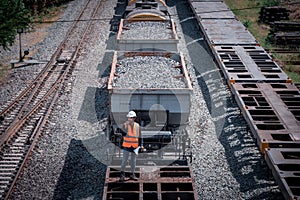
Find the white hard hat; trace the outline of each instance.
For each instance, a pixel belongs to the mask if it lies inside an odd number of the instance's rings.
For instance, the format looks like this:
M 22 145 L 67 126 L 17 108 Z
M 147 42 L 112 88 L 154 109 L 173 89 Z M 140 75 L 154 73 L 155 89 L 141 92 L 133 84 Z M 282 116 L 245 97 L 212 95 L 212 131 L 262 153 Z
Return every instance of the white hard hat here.
M 136 117 L 136 113 L 133 111 L 129 111 L 129 113 L 127 115 L 128 118 L 132 117 Z

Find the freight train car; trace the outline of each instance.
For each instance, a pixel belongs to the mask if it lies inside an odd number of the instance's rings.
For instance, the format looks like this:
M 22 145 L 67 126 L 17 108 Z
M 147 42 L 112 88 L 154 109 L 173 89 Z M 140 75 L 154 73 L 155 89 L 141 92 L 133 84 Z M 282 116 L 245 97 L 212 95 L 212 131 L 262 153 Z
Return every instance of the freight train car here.
M 159 51 L 178 52 L 177 45 L 179 41 L 176 31 L 176 27 L 174 21 L 170 18 L 165 2 L 161 0 L 157 1 L 154 0 L 150 1 L 136 1 L 129 1 L 129 2 L 119 26 L 117 38 L 118 50 L 121 51 Z
M 129 21 L 125 19 L 121 19 L 121 20 L 117 37 L 118 51 L 159 51 L 178 52 L 177 46 L 179 41 L 176 31 L 175 24 L 173 20 L 147 21 Z
M 108 84 L 109 98 L 109 110 L 110 132 L 108 136 L 113 137 L 118 128 L 126 121 L 126 115 L 129 110 L 134 110 L 138 116 L 137 120 L 142 128 L 142 134 L 144 138 L 144 145 L 147 150 L 157 150 L 170 142 L 175 133 L 183 129 L 188 120 L 190 108 L 190 97 L 192 90 L 191 81 L 190 81 L 183 56 L 174 53 L 160 52 L 115 52 Z
M 211 0 L 189 0 L 190 5 L 208 44 L 209 45 L 217 63 L 221 69 L 241 111 L 253 134 L 262 153 L 265 155 L 266 161 L 274 176 L 283 194 L 286 199 L 300 199 L 300 180 L 299 178 L 300 170 L 300 93 L 298 88 L 293 85 L 292 81 L 272 58 L 259 44 L 252 35 L 235 16 L 232 11 L 228 8 L 224 2 Z
M 198 200 L 193 174 L 189 165 L 191 161 L 190 142 L 186 128 L 190 112 L 190 101 L 192 90 L 192 86 L 184 58 L 177 50 L 178 39 L 174 22 L 169 16 L 165 2 L 161 0 L 130 0 L 120 24 L 117 38 L 118 50 L 114 54 L 108 83 L 109 101 L 108 105 L 109 111 L 107 137 L 115 144 L 113 151 L 109 152 L 110 164 L 107 168 L 103 196 L 103 200 L 114 199 L 125 199 L 164 200 L 171 199 Z M 135 174 L 139 180 L 127 180 L 121 183 L 119 181 L 122 156 L 122 138 L 116 133 L 120 132 L 129 110 L 135 111 L 137 115 L 136 121 L 140 124 L 143 141 L 144 151 L 138 154 Z M 126 168 L 125 173 L 130 170 Z M 151 39 L 150 35 L 155 35 Z
M 164 1 L 162 0 L 148 0 L 144 1 L 138 0 L 132 0 L 134 1 L 129 1 L 124 14 L 123 18 L 125 18 L 129 21 L 156 21 L 167 20 L 168 17 L 169 19 L 169 15 L 167 7 Z
M 115 52 L 108 84 L 109 98 L 109 129 L 108 136 L 115 145 L 113 150 L 109 156 L 111 162 L 107 169 L 103 196 L 103 200 L 112 199 L 136 199 L 153 200 L 157 199 L 164 200 L 171 199 L 194 200 L 198 199 L 193 175 L 187 160 L 191 160 L 191 153 L 189 152 L 190 142 L 185 126 L 187 125 L 190 109 L 190 97 L 192 90 L 191 82 L 186 68 L 183 56 L 179 54 L 164 52 Z M 122 157 L 121 146 L 121 138 L 116 134 L 121 128 L 123 123 L 126 119 L 126 115 L 129 110 L 134 110 L 137 114 L 137 121 L 141 126 L 141 133 L 143 140 L 143 144 L 145 151 L 140 153 L 137 159 L 137 165 L 135 174 L 138 178 L 138 181 L 127 180 L 123 183 L 118 182 L 120 175 L 120 169 Z M 129 172 L 129 167 L 124 170 Z

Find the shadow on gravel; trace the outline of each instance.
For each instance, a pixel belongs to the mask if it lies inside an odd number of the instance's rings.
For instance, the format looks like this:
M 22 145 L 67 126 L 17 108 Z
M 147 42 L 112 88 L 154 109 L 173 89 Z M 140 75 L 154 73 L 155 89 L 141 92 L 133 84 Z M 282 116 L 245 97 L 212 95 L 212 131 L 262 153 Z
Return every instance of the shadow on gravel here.
M 173 5 L 177 1 L 176 7 L 181 26 L 184 34 L 184 38 L 186 42 L 189 55 L 197 77 L 197 81 L 200 87 L 205 102 L 209 112 L 212 118 L 216 118 L 223 115 L 225 112 L 224 106 L 219 106 L 222 105 L 226 94 L 222 93 L 224 90 L 223 84 L 223 80 L 220 74 L 219 70 L 215 64 L 211 54 L 210 49 L 204 39 L 204 36 L 201 31 L 197 23 L 197 20 L 191 15 L 192 11 L 189 7 L 188 2 L 178 0 L 176 1 L 172 1 Z M 215 122 L 216 126 L 216 130 L 222 130 L 220 129 L 223 125 L 223 120 Z
M 251 135 L 246 122 L 241 114 L 232 113 L 231 115 L 228 111 L 225 121 L 219 140 L 225 149 L 225 155 L 227 159 L 231 171 L 236 179 L 240 185 L 240 191 L 246 194 L 247 193 L 252 198 L 247 198 L 253 200 L 258 199 L 262 199 L 279 200 L 284 199 L 280 191 L 278 190 L 274 180 L 256 144 L 256 141 L 253 135 Z M 231 97 L 226 99 L 227 105 L 228 110 L 238 110 L 238 107 Z M 260 192 L 255 192 L 258 188 Z
M 192 11 L 189 7 L 188 2 L 180 0 L 175 0 L 173 1 L 167 1 L 167 6 L 176 6 L 177 11 L 180 22 L 177 26 L 181 25 L 185 41 L 188 45 L 187 47 L 191 61 L 195 69 L 196 74 L 198 82 L 200 86 L 205 101 L 210 114 L 212 114 L 212 111 L 215 110 L 213 107 L 209 89 L 207 83 L 208 79 L 213 80 L 219 79 L 218 73 L 211 73 L 207 76 L 203 75 L 211 71 L 216 71 L 216 66 L 211 58 L 211 54 L 209 48 L 206 43 L 203 39 L 204 37 L 197 24 L 197 19 L 193 18 Z
M 99 90 L 98 88 L 92 87 L 88 87 L 85 93 L 84 101 L 83 102 L 78 116 L 78 120 L 92 123 L 96 123 L 98 121 L 97 118 L 95 108 L 95 99 L 90 97 L 99 96 L 95 94 L 100 91 Z
M 99 72 L 99 78 L 109 77 L 110 73 L 111 66 L 113 58 L 114 52 L 112 51 L 109 52 L 105 52 L 105 53 L 102 61 L 103 62 L 98 65 L 97 69 Z
M 98 149 L 102 146 L 101 141 L 104 140 L 99 137 L 89 139 L 84 141 L 72 139 L 67 153 L 64 165 L 55 189 L 53 199 L 58 200 L 85 199 L 102 200 L 106 169 L 106 166 L 93 156 L 92 154 L 99 155 Z M 91 123 L 95 123 L 107 117 L 107 98 L 108 96 L 106 83 L 110 73 L 110 66 L 112 62 L 113 55 L 113 51 L 109 51 L 104 54 L 103 62 L 98 65 L 99 76 L 99 88 L 90 87 L 86 89 L 84 100 L 79 113 L 78 120 L 87 121 Z M 115 7 L 115 15 L 110 22 L 111 25 L 109 38 L 106 42 L 107 45 L 106 50 L 114 50 L 117 48 L 116 43 L 116 33 L 119 24 L 120 16 L 122 16 L 125 9 L 125 0 L 119 0 L 119 6 Z
M 106 42 L 107 46 L 106 49 L 109 50 L 115 50 L 117 47 L 117 34 L 113 32 L 112 31 L 109 35 L 108 40 Z
M 125 0 L 118 0 L 118 4 L 117 5 L 114 9 L 115 9 L 115 13 L 113 17 L 110 21 L 110 28 L 111 34 L 110 32 L 109 38 L 107 41 L 107 49 L 112 50 L 118 49 L 117 48 L 117 44 L 116 39 L 119 26 L 121 18 L 124 16 L 125 11 L 127 3 L 127 1 Z
M 230 93 L 230 91 L 218 68 L 214 62 L 208 45 L 203 39 L 203 34 L 198 26 L 196 19 L 192 17 L 192 11 L 187 1 L 181 0 L 167 0 L 167 5 L 171 7 L 176 7 L 181 26 L 184 32 L 184 38 L 186 42 L 191 61 L 195 69 L 198 83 L 200 87 L 209 112 L 214 121 L 218 138 L 225 150 L 225 155 L 231 171 L 234 177 L 240 185 L 240 191 L 246 195 L 250 199 L 283 199 L 282 195 L 276 186 L 272 178 L 269 174 L 268 168 L 262 157 L 256 145 L 255 139 L 249 133 L 246 122 L 240 112 Z M 256 191 L 256 189 L 261 189 Z
M 96 87 L 88 87 L 85 93 L 84 101 L 83 102 L 78 116 L 78 120 L 92 123 L 92 124 L 102 120 L 107 117 L 107 109 L 108 95 L 108 91 L 105 83 L 102 87 L 94 88 Z
M 82 199 L 86 198 L 96 200 L 101 200 L 102 198 L 104 178 L 105 179 L 106 166 L 93 157 L 87 150 L 83 144 L 81 140 L 72 139 L 67 153 L 63 169 L 57 183 L 53 198 L 54 200 L 77 199 Z M 93 143 L 89 145 L 98 146 L 101 144 L 97 144 L 98 140 L 93 137 L 93 140 L 84 142 Z
M 107 84 L 110 73 L 112 60 L 113 58 L 114 52 L 106 52 L 103 58 L 102 63 L 101 62 L 98 66 L 99 75 L 98 73 L 99 81 L 99 86 L 96 90 L 95 97 L 95 107 L 97 118 L 98 121 L 102 121 L 105 118 L 107 118 L 108 110 L 108 95 Z

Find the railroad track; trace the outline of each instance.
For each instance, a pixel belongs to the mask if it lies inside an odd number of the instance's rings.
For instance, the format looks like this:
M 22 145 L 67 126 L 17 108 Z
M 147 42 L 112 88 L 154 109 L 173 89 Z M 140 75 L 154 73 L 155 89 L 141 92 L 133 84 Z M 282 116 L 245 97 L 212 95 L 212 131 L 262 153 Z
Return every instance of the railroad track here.
M 17 97 L 8 105 L 1 110 L 0 131 L 1 132 L 0 139 L 0 199 L 8 199 L 20 174 L 28 159 L 40 135 L 43 130 L 59 96 L 64 87 L 64 83 L 72 73 L 76 64 L 76 60 L 80 54 L 81 49 L 92 24 L 92 20 L 100 10 L 102 4 L 101 0 L 97 2 L 88 0 L 84 6 L 81 12 L 70 28 L 65 37 L 45 67 L 30 85 Z
M 298 60 L 297 55 L 299 55 L 299 51 L 297 51 L 297 49 L 278 48 L 272 48 L 274 49 L 266 49 L 266 53 L 267 51 L 270 55 L 275 54 L 277 54 L 282 55 L 286 57 L 285 59 L 278 60 L 278 62 L 283 63 L 285 64 L 283 65 L 299 65 L 300 63 L 299 58 Z M 289 57 L 286 56 L 288 55 Z
M 264 49 L 269 53 L 279 53 L 294 54 L 300 54 L 298 53 L 300 52 L 295 49 L 278 48 L 274 48 L 270 49 Z

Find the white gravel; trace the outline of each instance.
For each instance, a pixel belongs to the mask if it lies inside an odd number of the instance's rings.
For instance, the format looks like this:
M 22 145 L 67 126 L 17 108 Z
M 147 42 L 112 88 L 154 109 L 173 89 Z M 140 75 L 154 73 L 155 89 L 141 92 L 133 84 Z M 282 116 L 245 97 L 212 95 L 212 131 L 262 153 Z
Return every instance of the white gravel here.
M 180 77 L 181 74 L 180 69 L 176 68 L 180 63 L 172 59 L 160 56 L 135 56 L 118 60 L 118 65 L 116 68 L 116 74 L 115 78 L 113 82 L 113 86 L 117 88 L 186 88 L 185 81 L 175 77 Z
M 172 35 L 172 31 L 170 28 L 170 22 L 154 22 L 151 21 L 147 22 L 133 22 L 124 24 L 124 28 L 125 28 L 122 32 L 122 38 L 127 39 L 171 39 Z

